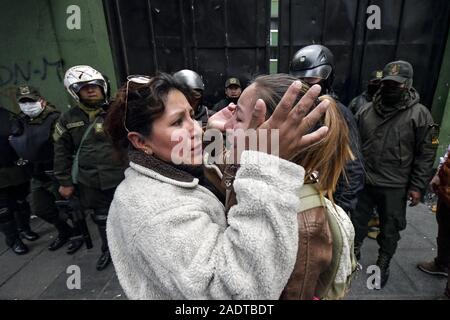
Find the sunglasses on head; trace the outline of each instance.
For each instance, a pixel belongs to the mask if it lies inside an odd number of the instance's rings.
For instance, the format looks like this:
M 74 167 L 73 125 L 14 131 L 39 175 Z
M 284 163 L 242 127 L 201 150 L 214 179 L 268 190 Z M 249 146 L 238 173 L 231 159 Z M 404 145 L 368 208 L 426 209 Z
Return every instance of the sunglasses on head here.
M 127 104 L 128 103 L 129 85 L 131 83 L 140 84 L 144 85 L 150 83 L 151 79 L 151 77 L 143 75 L 128 75 L 127 78 L 126 94 L 125 103 L 125 114 L 123 124 L 126 131 L 128 133 L 131 131 L 126 127 L 127 111 L 128 107 Z

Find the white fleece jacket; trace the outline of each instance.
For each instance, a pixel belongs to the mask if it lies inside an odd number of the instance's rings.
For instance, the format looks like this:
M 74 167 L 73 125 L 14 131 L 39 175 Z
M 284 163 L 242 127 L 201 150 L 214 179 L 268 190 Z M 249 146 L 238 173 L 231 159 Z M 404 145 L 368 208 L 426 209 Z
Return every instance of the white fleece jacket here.
M 304 169 L 297 165 L 267 154 L 246 150 L 242 155 L 241 166 L 237 173 L 234 183 L 238 204 L 231 208 L 226 220 L 223 206 L 211 192 L 199 185 L 197 178 L 192 182 L 181 182 L 162 176 L 154 171 L 131 162 L 125 174 L 125 179 L 118 187 L 111 205 L 107 225 L 107 236 L 112 259 L 121 285 L 129 299 L 278 299 L 294 268 L 298 246 L 298 233 L 297 214 L 300 208 L 299 191 L 304 181 Z

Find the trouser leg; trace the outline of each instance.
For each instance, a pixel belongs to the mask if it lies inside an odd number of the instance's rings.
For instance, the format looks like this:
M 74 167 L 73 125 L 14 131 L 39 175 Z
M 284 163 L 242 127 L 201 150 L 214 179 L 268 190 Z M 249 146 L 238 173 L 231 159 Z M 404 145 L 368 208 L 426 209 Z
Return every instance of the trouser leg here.
M 2 188 L 0 191 L 0 231 L 5 235 L 5 239 L 7 246 L 11 248 L 13 252 L 20 255 L 28 252 L 28 248 L 24 245 L 20 238 L 16 223 L 14 219 L 14 215 L 11 209 L 11 191 L 7 188 Z
M 400 232 L 406 228 L 406 214 L 407 192 L 406 188 L 387 188 L 379 187 L 378 190 L 379 195 L 378 200 L 378 205 L 380 221 L 380 233 L 377 238 L 377 241 L 379 245 L 379 256 L 383 255 L 391 259 L 397 248 L 398 242 L 400 239 Z
M 101 190 L 87 187 L 89 186 L 80 185 L 80 200 L 82 205 L 86 211 L 89 211 L 94 222 L 97 226 L 102 243 L 101 250 L 102 252 L 97 262 L 96 266 L 97 270 L 102 270 L 106 268 L 111 261 L 111 258 L 109 252 L 106 231 L 106 225 L 109 208 L 113 198 L 115 189 Z
M 0 191 L 0 230 L 5 236 L 7 245 L 10 246 L 19 236 L 16 223 L 15 222 L 13 213 L 11 209 L 10 194 L 10 190 L 7 188 L 2 188 Z
M 450 264 L 450 207 L 446 205 L 443 201 L 438 199 L 437 211 L 436 212 L 436 217 L 438 225 L 437 248 L 437 256 L 435 262 L 439 265 L 445 266 Z
M 368 223 L 372 215 L 373 209 L 375 206 L 375 197 L 374 192 L 372 186 L 366 185 L 365 187 L 359 195 L 357 205 L 355 211 L 352 213 L 351 218 L 353 225 L 355 229 L 355 246 L 360 246 L 364 240 L 367 235 L 368 229 Z

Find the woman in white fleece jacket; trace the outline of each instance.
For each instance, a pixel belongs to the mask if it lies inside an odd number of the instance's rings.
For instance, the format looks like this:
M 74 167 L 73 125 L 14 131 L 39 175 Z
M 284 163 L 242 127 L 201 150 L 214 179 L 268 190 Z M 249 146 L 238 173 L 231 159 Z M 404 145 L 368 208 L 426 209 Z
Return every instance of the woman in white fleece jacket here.
M 202 161 L 201 142 L 201 128 L 193 119 L 193 111 L 186 98 L 189 93 L 169 75 L 160 74 L 152 78 L 132 77 L 119 92 L 106 120 L 106 129 L 118 149 L 127 149 L 130 166 L 125 173 L 125 179 L 118 187 L 111 205 L 107 225 L 107 235 L 112 259 L 121 285 L 129 299 L 278 299 L 290 276 L 296 260 L 298 244 L 297 213 L 300 207 L 298 195 L 304 179 L 304 168 L 282 159 L 290 159 L 302 148 L 322 138 L 326 133 L 326 127 L 308 135 L 303 136 L 321 116 L 327 107 L 326 100 L 305 117 L 320 91 L 319 85 L 314 87 L 292 108 L 301 87 L 298 81 L 291 86 L 272 117 L 262 125 L 266 128 L 279 129 L 280 136 L 279 157 L 256 151 L 243 151 L 240 161 L 241 165 L 234 182 L 238 205 L 233 206 L 226 217 L 222 203 L 189 172 Z M 215 124 L 220 126 L 227 117 L 227 110 L 214 116 Z M 261 116 L 262 99 L 255 103 L 255 120 Z M 189 148 L 174 152 L 180 143 Z M 174 134 L 181 138 L 173 141 Z

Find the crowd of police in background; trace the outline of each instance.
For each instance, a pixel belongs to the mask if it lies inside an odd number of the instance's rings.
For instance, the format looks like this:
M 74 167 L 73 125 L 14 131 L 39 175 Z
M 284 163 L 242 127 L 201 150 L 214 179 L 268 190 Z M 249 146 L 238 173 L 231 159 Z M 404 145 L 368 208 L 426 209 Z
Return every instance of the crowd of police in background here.
M 97 227 L 102 242 L 101 253 L 96 266 L 99 271 L 105 269 L 111 261 L 106 236 L 106 224 L 109 206 L 113 198 L 115 189 L 124 177 L 126 166 L 114 157 L 112 146 L 104 132 L 103 125 L 110 101 L 109 83 L 101 73 L 89 66 L 75 66 L 66 71 L 63 84 L 77 104 L 62 114 L 34 88 L 26 84 L 18 86 L 16 96 L 21 112 L 15 115 L 0 107 L 1 152 L 0 187 L 0 229 L 5 236 L 7 245 L 17 254 L 27 254 L 28 248 L 23 240 L 34 241 L 40 237 L 30 229 L 30 214 L 35 215 L 54 226 L 58 233 L 47 249 L 53 251 L 65 246 L 67 254 L 73 254 L 83 246 L 83 240 L 72 216 L 65 213 L 54 203 L 66 199 L 79 199 L 84 216 L 91 216 Z M 333 88 L 335 68 L 333 55 L 329 49 L 320 45 L 311 45 L 298 50 L 290 63 L 290 73 L 308 84 L 319 84 L 322 88 L 322 95 L 330 95 L 336 100 L 350 132 L 351 147 L 356 159 L 347 164 L 336 188 L 334 199 L 351 217 L 355 230 L 355 254 L 360 260 L 362 243 L 368 234 L 378 242 L 379 252 L 376 264 L 380 267 L 382 288 L 388 280 L 390 262 L 396 250 L 401 231 L 406 228 L 406 207 L 416 205 L 422 200 L 433 174 L 433 165 L 436 154 L 438 130 L 428 109 L 420 103 L 420 96 L 413 86 L 413 67 L 407 61 L 393 61 L 373 72 L 364 92 L 352 100 L 348 107 L 341 103 Z M 243 88 L 238 75 L 225 80 L 225 98 L 212 106 L 205 106 L 203 99 L 205 86 L 201 76 L 194 71 L 185 69 L 174 73 L 174 77 L 192 90 L 190 101 L 197 119 L 205 127 L 209 117 L 231 103 L 237 104 Z M 449 251 L 450 242 L 447 235 L 439 234 L 438 239 L 438 256 L 434 261 L 418 264 L 422 271 L 437 275 L 448 275 Z

